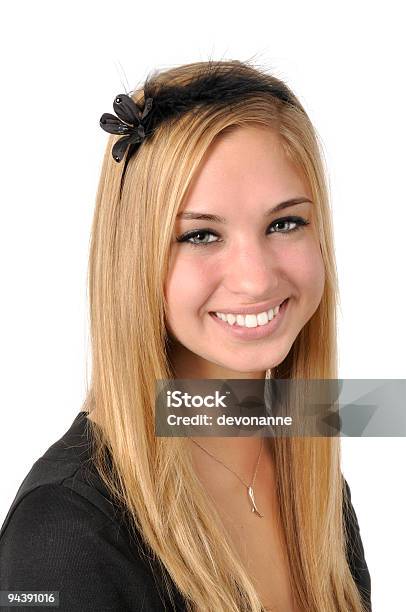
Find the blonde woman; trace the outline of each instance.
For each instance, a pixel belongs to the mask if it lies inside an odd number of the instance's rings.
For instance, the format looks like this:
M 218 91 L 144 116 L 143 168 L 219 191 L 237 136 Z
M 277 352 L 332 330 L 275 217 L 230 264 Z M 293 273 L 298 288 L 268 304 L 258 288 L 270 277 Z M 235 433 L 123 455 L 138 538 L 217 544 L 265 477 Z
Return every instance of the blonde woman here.
M 3 525 L 0 542 L 1 589 L 12 591 L 56 591 L 61 611 L 191 610 L 217 612 L 364 612 L 371 609 L 369 573 L 348 486 L 341 472 L 339 437 L 156 437 L 154 426 L 155 386 L 158 379 L 248 379 L 281 378 L 328 379 L 337 377 L 336 317 L 337 285 L 331 220 L 325 176 L 317 135 L 303 107 L 285 83 L 247 62 L 197 62 L 153 74 L 132 96 L 118 95 L 114 102 L 115 115 L 104 113 L 100 125 L 111 133 L 102 168 L 93 223 L 89 268 L 89 286 L 92 348 L 92 377 L 85 403 L 68 432 L 37 461 L 20 488 Z

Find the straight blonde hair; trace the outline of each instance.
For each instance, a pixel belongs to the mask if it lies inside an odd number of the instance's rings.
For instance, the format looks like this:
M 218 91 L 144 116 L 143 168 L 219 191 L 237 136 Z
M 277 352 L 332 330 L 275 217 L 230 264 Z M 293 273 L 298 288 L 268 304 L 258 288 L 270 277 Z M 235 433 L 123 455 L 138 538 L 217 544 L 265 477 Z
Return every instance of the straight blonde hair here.
M 190 452 L 184 438 L 161 438 L 154 436 L 155 381 L 174 377 L 165 322 L 167 307 L 164 290 L 176 214 L 181 207 L 191 181 L 210 144 L 223 132 L 254 124 L 276 131 L 287 155 L 308 180 L 315 205 L 317 226 L 326 275 L 325 289 L 319 307 L 301 331 L 284 361 L 272 370 L 272 378 L 337 378 L 336 311 L 338 292 L 329 197 L 319 138 L 299 101 L 283 82 L 244 61 L 216 61 L 215 69 L 253 76 L 288 93 L 294 104 L 286 104 L 271 94 L 258 93 L 228 107 L 207 108 L 183 115 L 170 124 L 164 122 L 129 161 L 120 193 L 123 166 L 112 159 L 111 149 L 118 137 L 110 136 L 103 161 L 93 221 L 88 272 L 92 361 L 91 381 L 83 407 L 91 416 L 94 464 L 113 498 L 126 509 L 131 530 L 142 535 L 146 548 L 162 570 L 170 597 L 173 584 L 185 598 L 187 609 L 211 612 L 261 612 L 260 598 L 239 557 L 225 533 L 218 514 L 192 468 Z M 347 562 L 343 513 L 344 486 L 340 468 L 340 440 L 334 437 L 304 438 L 274 438 L 273 445 L 280 514 L 287 546 L 293 594 L 300 609 L 315 612 L 362 612 L 364 608 Z M 157 83 L 185 86 L 203 70 L 209 70 L 215 65 L 211 61 L 187 64 L 154 74 Z M 131 94 L 135 102 L 143 104 L 143 88 Z

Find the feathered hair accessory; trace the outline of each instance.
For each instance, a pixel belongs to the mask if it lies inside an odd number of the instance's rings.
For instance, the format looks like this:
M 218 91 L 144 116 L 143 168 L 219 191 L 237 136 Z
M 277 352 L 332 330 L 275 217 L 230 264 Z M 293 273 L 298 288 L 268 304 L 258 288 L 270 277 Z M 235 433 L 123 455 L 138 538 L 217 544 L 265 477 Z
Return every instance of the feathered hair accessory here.
M 121 162 L 128 148 L 125 166 L 132 155 L 136 152 L 143 141 L 150 137 L 161 123 L 176 118 L 193 109 L 211 106 L 224 106 L 247 99 L 247 97 L 262 93 L 268 93 L 288 104 L 297 105 L 289 89 L 282 82 L 245 67 L 239 63 L 223 65 L 209 62 L 201 72 L 186 85 L 166 85 L 154 80 L 154 74 L 144 82 L 144 105 L 142 109 L 128 94 L 118 94 L 112 104 L 116 115 L 105 113 L 100 117 L 100 127 L 107 132 L 123 136 L 112 147 L 112 156 L 117 163 Z

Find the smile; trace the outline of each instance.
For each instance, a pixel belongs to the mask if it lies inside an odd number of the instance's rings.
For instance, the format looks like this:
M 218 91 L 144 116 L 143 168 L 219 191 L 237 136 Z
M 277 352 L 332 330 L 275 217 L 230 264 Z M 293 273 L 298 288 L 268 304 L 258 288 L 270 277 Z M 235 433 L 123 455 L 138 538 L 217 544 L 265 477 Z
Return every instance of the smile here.
M 256 314 L 248 314 L 244 315 L 229 313 L 211 312 L 209 313 L 214 322 L 226 332 L 239 339 L 244 340 L 255 340 L 263 338 L 276 331 L 282 323 L 289 303 L 289 297 L 273 309 Z
M 226 313 L 218 312 L 214 313 L 218 318 L 232 326 L 233 324 L 241 327 L 252 328 L 265 325 L 277 315 L 281 306 L 287 301 L 288 298 L 272 309 L 255 314 L 246 314 L 246 315 L 231 313 Z

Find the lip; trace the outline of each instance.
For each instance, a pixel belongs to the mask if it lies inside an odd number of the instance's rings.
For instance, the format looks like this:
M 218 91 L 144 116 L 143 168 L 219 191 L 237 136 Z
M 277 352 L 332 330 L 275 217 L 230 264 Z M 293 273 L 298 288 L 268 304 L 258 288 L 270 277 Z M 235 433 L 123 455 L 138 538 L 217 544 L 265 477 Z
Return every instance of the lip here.
M 211 312 L 221 312 L 226 314 L 228 313 L 245 315 L 250 314 L 258 314 L 262 312 L 265 312 L 272 308 L 273 309 L 288 298 L 281 298 L 277 301 L 269 302 L 265 302 L 256 306 L 225 309 L 215 309 Z
M 279 310 L 277 315 L 274 316 L 273 319 L 266 324 L 261 326 L 257 326 L 253 328 L 248 328 L 236 325 L 237 324 L 231 325 L 226 321 L 224 321 L 217 317 L 215 313 L 211 312 L 209 314 L 215 322 L 234 337 L 246 340 L 254 340 L 263 338 L 276 331 L 280 326 L 285 317 L 285 314 L 290 302 L 290 298 L 286 298 Z M 246 314 L 254 314 L 251 309 L 251 312 Z M 258 310 L 258 312 L 262 312 L 264 310 Z

